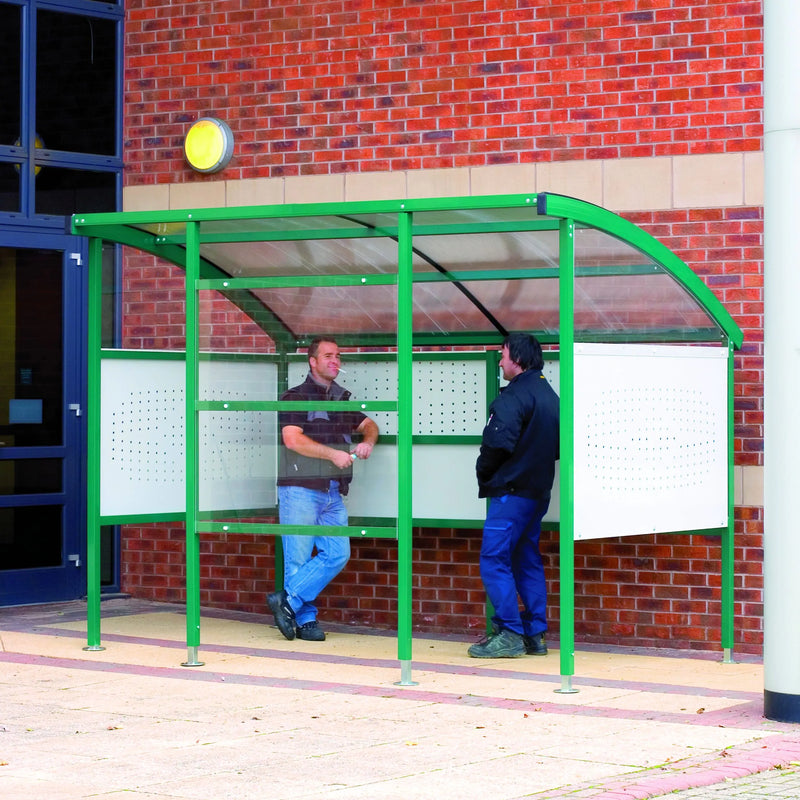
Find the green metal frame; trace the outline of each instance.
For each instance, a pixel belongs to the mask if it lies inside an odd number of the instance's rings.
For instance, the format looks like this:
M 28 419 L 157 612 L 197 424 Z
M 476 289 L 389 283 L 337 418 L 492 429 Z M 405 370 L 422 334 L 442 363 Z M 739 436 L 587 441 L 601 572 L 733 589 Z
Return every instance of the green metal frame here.
M 461 198 L 450 198 L 74 215 L 72 233 L 89 236 L 88 460 L 87 649 L 103 649 L 100 643 L 100 524 L 156 518 L 150 515 L 110 519 L 100 517 L 100 340 L 102 241 L 121 243 L 163 258 L 186 270 L 186 515 L 159 515 L 158 519 L 186 518 L 188 666 L 199 665 L 200 626 L 199 587 L 199 532 L 314 533 L 316 526 L 260 526 L 208 519 L 198 509 L 198 413 L 209 410 L 278 410 L 290 405 L 284 402 L 200 401 L 198 395 L 199 360 L 211 357 L 198 351 L 199 291 L 216 289 L 238 305 L 270 334 L 283 355 L 278 357 L 281 380 L 287 380 L 288 352 L 306 343 L 250 293 L 255 288 L 302 286 L 397 285 L 397 331 L 381 335 L 337 337 L 341 344 L 389 346 L 395 349 L 398 373 L 398 400 L 367 403 L 368 409 L 397 411 L 398 512 L 395 526 L 391 520 L 367 520 L 336 531 L 337 535 L 398 538 L 398 652 L 403 686 L 411 684 L 412 525 L 426 523 L 412 518 L 412 444 L 424 437 L 412 437 L 412 387 L 413 346 L 497 346 L 504 336 L 501 331 L 427 333 L 417 334 L 411 329 L 414 282 L 559 278 L 559 335 L 541 333 L 543 344 L 559 344 L 561 410 L 560 587 L 562 692 L 572 692 L 571 680 L 574 673 L 574 425 L 574 278 L 595 274 L 650 274 L 652 267 L 575 268 L 575 234 L 578 227 L 596 228 L 635 247 L 670 273 L 696 300 L 718 327 L 717 339 L 729 348 L 729 513 L 727 529 L 707 532 L 722 535 L 722 645 L 729 662 L 733 643 L 733 353 L 742 344 L 742 332 L 710 290 L 682 261 L 647 233 L 609 211 L 577 199 L 551 194 L 519 194 Z M 397 273 L 325 276 L 281 276 L 235 279 L 201 257 L 201 244 L 208 242 L 345 239 L 387 236 L 398 243 Z M 484 232 L 513 232 L 536 230 L 558 231 L 558 270 L 468 270 L 413 275 L 414 237 Z M 414 225 L 415 213 L 472 211 L 470 218 L 449 223 Z M 664 331 L 642 335 L 642 341 L 709 341 L 707 332 Z M 520 219 L 500 223 L 475 221 L 474 211 L 520 208 Z M 623 337 L 598 331 L 581 333 L 584 341 L 636 341 L 636 335 Z M 396 223 L 372 228 L 347 217 L 381 214 Z M 204 223 L 235 221 L 240 229 L 227 233 L 203 231 Z M 487 369 L 485 392 L 489 401 L 498 393 L 496 370 Z M 341 227 L 313 227 L 319 217 L 340 217 Z M 309 226 L 281 229 L 282 221 L 310 220 Z M 365 408 L 363 403 L 341 403 L 342 407 Z M 268 220 L 276 225 L 268 230 L 262 226 Z

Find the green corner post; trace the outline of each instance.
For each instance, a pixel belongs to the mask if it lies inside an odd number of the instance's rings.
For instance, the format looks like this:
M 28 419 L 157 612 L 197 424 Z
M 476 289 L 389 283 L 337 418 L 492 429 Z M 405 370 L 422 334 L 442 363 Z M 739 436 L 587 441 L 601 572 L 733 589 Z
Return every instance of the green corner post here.
M 574 220 L 562 219 L 559 228 L 559 290 L 560 306 L 559 329 L 560 353 L 560 484 L 559 562 L 560 578 L 560 668 L 562 683 L 558 693 L 574 693 L 578 691 L 571 686 L 574 673 L 574 478 L 573 470 L 574 454 L 574 296 L 575 253 Z
M 412 642 L 412 559 L 413 553 L 412 530 L 412 463 L 413 343 L 412 322 L 413 288 L 412 237 L 412 215 L 408 212 L 400 212 L 398 222 L 397 343 L 398 375 L 398 431 L 397 442 L 398 464 L 398 516 L 397 520 L 398 552 L 398 656 L 401 667 L 401 678 L 398 685 L 416 685 L 411 676 Z
M 88 380 L 87 439 L 87 645 L 83 650 L 98 651 L 106 649 L 101 644 L 100 600 L 101 586 L 100 488 L 100 447 L 101 425 L 100 413 L 101 391 L 100 379 L 101 361 L 102 297 L 102 239 L 92 237 L 89 241 L 88 267 L 89 273 L 88 290 L 87 375 Z
M 486 372 L 485 377 L 486 399 L 486 411 L 485 418 L 488 418 L 488 412 L 491 402 L 499 395 L 500 389 L 500 366 L 501 352 L 498 350 L 490 350 L 486 352 Z M 487 635 L 493 633 L 493 626 L 492 619 L 495 613 L 495 609 L 487 595 L 485 602 L 485 631 Z M 487 514 L 490 498 L 486 498 L 486 502 Z
M 197 530 L 198 502 L 198 427 L 197 410 L 199 347 L 198 329 L 199 325 L 198 293 L 197 284 L 199 277 L 199 222 L 188 221 L 186 232 L 186 267 L 185 274 L 186 332 L 185 356 L 186 370 L 185 401 L 185 483 L 186 593 L 187 659 L 181 666 L 202 666 L 204 662 L 197 660 L 200 641 L 199 538 Z
M 734 573 L 735 569 L 734 556 L 734 429 L 734 345 L 729 339 L 728 344 L 728 463 L 728 527 L 722 532 L 721 545 L 721 643 L 723 650 L 723 663 L 733 663 L 734 625 Z

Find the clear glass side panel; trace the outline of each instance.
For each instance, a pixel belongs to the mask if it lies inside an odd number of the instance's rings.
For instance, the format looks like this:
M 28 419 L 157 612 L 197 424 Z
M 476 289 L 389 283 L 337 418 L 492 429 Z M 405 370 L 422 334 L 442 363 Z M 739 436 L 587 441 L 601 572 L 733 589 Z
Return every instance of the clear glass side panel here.
M 578 229 L 575 238 L 575 330 L 580 335 L 609 334 L 624 338 L 657 338 L 663 340 L 718 338 L 720 329 L 711 316 L 687 290 L 660 264 L 628 244 L 595 229 Z
M 575 330 L 588 334 L 617 334 L 668 340 L 695 337 L 717 337 L 719 329 L 710 317 L 684 289 L 669 274 L 662 271 L 649 275 L 597 275 L 575 278 Z
M 339 398 L 368 404 L 376 400 L 397 400 L 396 356 L 388 344 L 376 349 L 367 338 L 351 337 L 352 330 L 337 312 L 343 306 L 369 308 L 368 287 L 282 288 L 264 304 L 261 290 L 226 297 L 213 290 L 199 291 L 199 319 L 200 357 L 197 394 L 200 402 L 214 402 L 216 407 L 199 412 L 197 463 L 199 509 L 203 518 L 224 521 L 277 523 L 278 477 L 317 481 L 342 480 L 359 500 L 349 514 L 364 518 L 375 504 L 370 494 L 356 493 L 355 485 L 381 460 L 380 481 L 396 487 L 396 452 L 384 452 L 362 463 L 349 461 L 344 470 L 326 458 L 290 458 L 280 431 L 285 424 L 297 426 L 310 435 L 319 419 L 335 413 L 337 417 L 333 440 L 321 442 L 337 450 L 351 452 L 361 439 L 358 430 L 365 412 L 383 429 L 396 433 L 396 414 L 355 408 L 328 410 L 325 398 L 319 400 L 319 408 L 288 409 L 248 407 L 248 403 L 278 402 L 289 388 L 302 386 L 309 376 L 308 341 L 313 334 L 329 337 L 337 342 L 341 360 L 329 377 L 350 395 Z M 392 314 L 381 334 L 388 343 L 396 344 L 396 314 Z M 287 321 L 299 326 L 304 335 L 287 338 Z M 296 302 L 298 311 L 275 315 L 282 308 L 293 308 Z M 396 510 L 396 490 L 389 493 Z M 334 386 L 330 399 L 339 397 Z M 340 292 L 342 288 L 348 291 L 344 299 Z
M 147 350 L 167 350 L 182 351 L 185 346 L 185 272 L 167 261 L 133 248 L 122 247 L 122 271 L 120 285 L 120 296 L 110 303 L 107 298 L 104 308 L 118 307 L 121 313 L 121 339 L 120 346 L 126 349 Z
M 102 287 L 101 312 L 102 322 L 101 347 L 114 347 L 117 340 L 117 317 L 116 252 L 116 247 L 104 241 L 102 248 Z
M 197 452 L 199 509 L 206 516 L 216 519 L 248 519 L 273 521 L 277 504 L 276 482 L 277 472 L 277 414 L 273 411 L 201 411 L 198 415 L 198 448 Z

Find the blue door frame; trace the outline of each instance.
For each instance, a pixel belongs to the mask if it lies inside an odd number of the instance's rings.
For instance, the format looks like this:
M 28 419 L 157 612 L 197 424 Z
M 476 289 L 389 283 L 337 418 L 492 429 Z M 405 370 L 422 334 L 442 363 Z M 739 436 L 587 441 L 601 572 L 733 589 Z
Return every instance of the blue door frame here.
M 0 563 L 0 606 L 61 601 L 83 597 L 86 592 L 85 495 L 86 467 L 85 459 L 86 347 L 86 243 L 83 239 L 51 231 L 17 230 L 2 227 L 0 231 L 0 248 L 53 252 L 53 263 L 57 263 L 57 254 L 61 255 L 62 305 L 62 352 L 61 443 L 36 446 L 0 446 L 0 463 L 5 460 L 24 461 L 36 459 L 60 460 L 61 491 L 18 494 L 0 494 L 0 509 L 15 509 L 15 513 L 24 514 L 24 509 L 48 507 L 55 518 L 60 510 L 61 528 L 61 561 L 50 565 L 8 569 L 6 564 Z M 42 535 L 42 531 L 32 530 L 30 536 Z

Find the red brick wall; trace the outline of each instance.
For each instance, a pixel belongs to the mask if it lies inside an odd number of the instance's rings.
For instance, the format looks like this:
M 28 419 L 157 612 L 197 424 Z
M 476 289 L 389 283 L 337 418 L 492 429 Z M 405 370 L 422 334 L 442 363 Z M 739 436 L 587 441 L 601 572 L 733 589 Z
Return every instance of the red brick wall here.
M 358 0 L 191 3 L 130 1 L 127 5 L 124 144 L 128 185 L 348 172 L 475 166 L 505 163 L 759 151 L 762 146 L 761 3 L 714 0 L 599 0 L 585 3 L 512 0 Z M 576 543 L 576 631 L 579 639 L 643 645 L 659 641 L 686 647 L 710 647 L 719 640 L 719 544 L 715 537 L 658 536 Z M 626 214 L 680 256 L 710 287 L 746 333 L 735 363 L 735 458 L 738 465 L 763 464 L 763 221 L 760 207 Z M 416 531 L 415 544 L 414 626 L 431 631 L 478 631 L 482 626 L 483 597 L 478 570 L 480 531 Z M 126 347 L 183 347 L 181 274 L 142 255 L 126 258 L 124 328 Z M 262 611 L 272 579 L 272 539 L 242 536 L 218 538 L 202 536 L 202 603 Z M 396 569 L 392 543 L 354 543 L 352 561 L 320 601 L 323 618 L 381 626 L 394 626 Z M 123 590 L 166 600 L 183 599 L 182 528 L 149 526 L 124 529 Z M 763 510 L 757 506 L 736 509 L 736 639 L 739 650 L 758 653 L 761 643 Z M 189 123 L 209 113 L 227 119 L 238 141 L 234 159 L 220 176 L 198 176 L 185 168 L 181 146 Z M 248 321 L 227 315 L 214 323 L 246 349 L 270 346 Z M 558 624 L 557 545 L 552 533 L 544 536 L 554 631 Z
M 587 3 L 534 0 L 277 0 L 250 3 L 228 0 L 212 3 L 131 0 L 127 3 L 125 82 L 125 160 L 129 184 L 203 180 L 185 170 L 181 146 L 189 123 L 201 116 L 215 114 L 229 122 L 238 144 L 225 178 L 452 167 L 504 163 L 752 151 L 761 149 L 761 3 L 723 0 L 597 0 Z
M 643 646 L 657 645 L 698 650 L 720 649 L 720 548 L 717 536 L 657 535 L 575 543 L 575 634 L 578 641 Z M 480 530 L 414 530 L 412 624 L 415 631 L 480 635 L 484 628 L 484 594 L 479 574 Z M 201 605 L 261 613 L 266 613 L 266 594 L 274 588 L 274 537 L 238 535 L 216 536 L 203 534 L 200 538 Z M 378 540 L 373 543 L 354 541 L 350 563 L 318 599 L 321 621 L 393 629 L 397 626 L 397 563 L 395 542 Z M 122 589 L 132 595 L 168 602 L 185 602 L 184 533 L 183 526 L 128 526 L 123 537 Z M 740 509 L 737 515 L 735 543 L 735 651 L 760 654 L 762 638 L 761 517 L 759 509 Z M 558 534 L 545 530 L 541 542 L 549 593 L 549 622 L 551 642 L 558 638 L 559 622 Z

